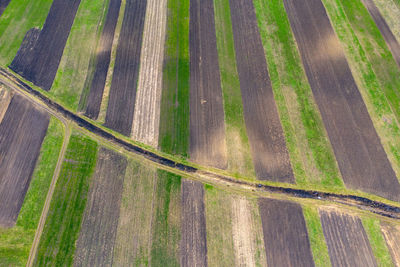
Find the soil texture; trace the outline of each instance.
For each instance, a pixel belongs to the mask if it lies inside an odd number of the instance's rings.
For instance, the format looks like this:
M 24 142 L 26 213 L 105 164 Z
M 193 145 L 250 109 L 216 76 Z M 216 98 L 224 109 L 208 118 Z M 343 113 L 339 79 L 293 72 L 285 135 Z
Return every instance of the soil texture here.
M 10 2 L 12 0 L 0 0 L 0 17 Z
M 381 223 L 381 229 L 383 233 L 385 239 L 394 263 L 398 267 L 400 267 L 400 227 L 398 224 L 397 226 L 387 223 Z

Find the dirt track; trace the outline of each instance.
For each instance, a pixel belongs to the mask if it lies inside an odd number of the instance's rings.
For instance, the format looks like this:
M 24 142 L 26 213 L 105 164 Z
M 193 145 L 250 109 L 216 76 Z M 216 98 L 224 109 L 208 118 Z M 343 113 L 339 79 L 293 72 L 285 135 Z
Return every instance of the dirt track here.
M 155 147 L 158 147 L 159 129 L 160 111 L 162 84 L 165 37 L 167 18 L 167 0 L 148 0 L 148 6 L 146 14 L 143 37 L 143 47 L 141 53 L 141 63 L 135 107 L 132 129 L 132 135 L 133 139 Z
M 258 179 L 294 183 L 294 178 L 282 128 L 274 97 L 270 80 L 263 47 L 258 28 L 257 20 L 252 1 L 230 0 L 233 34 L 236 53 L 237 67 L 240 81 L 241 91 L 243 101 L 244 115 L 256 173 Z
M 362 1 L 367 9 L 374 20 L 381 33 L 385 40 L 393 56 L 393 57 L 400 68 L 400 45 L 385 20 L 381 14 L 373 1 L 374 0 L 362 0 Z
M 29 51 L 24 51 L 24 60 L 20 60 L 19 51 L 10 66 L 10 68 L 38 86 L 48 91 L 51 87 L 57 71 L 63 52 L 67 40 L 77 11 L 81 0 L 72 0 L 68 1 L 60 0 L 54 0 L 51 7 L 45 23 L 37 39 L 30 44 Z M 27 34 L 31 33 L 29 30 Z
M 12 93 L 0 84 L 0 124 L 4 116 L 11 101 L 12 97 Z
M 181 253 L 181 266 L 207 266 L 207 253 L 206 230 L 205 210 L 204 199 L 204 186 L 201 182 L 186 180 L 182 180 L 182 212 L 181 247 L 180 245 Z
M 2 14 L 10 2 L 12 0 L 0 0 L 0 18 Z
M 50 117 L 45 111 L 35 109 L 32 104 L 21 96 L 15 95 L 12 99 L 5 115 L 0 125 L 0 226 L 9 227 L 13 226 L 16 221 L 30 183 L 43 140 L 48 126 Z
M 377 266 L 373 253 L 366 234 L 360 219 L 349 215 L 343 214 L 333 211 L 324 211 L 320 210 L 320 216 L 324 234 L 326 241 L 332 265 L 332 267 L 347 266 L 361 266 L 365 267 L 370 266 Z
M 264 236 L 264 241 L 267 258 L 267 262 L 268 266 L 283 267 L 291 266 L 296 267 L 301 266 L 305 266 L 309 267 L 314 265 L 313 257 L 311 251 L 306 225 L 301 206 L 297 203 L 272 199 L 261 198 L 259 201 L 259 208 L 261 217 Z
M 283 0 L 287 11 L 292 29 L 296 38 L 307 76 L 320 111 L 344 181 L 347 187 L 362 190 L 382 196 L 392 200 L 400 200 L 400 185 L 384 151 L 362 98 L 354 80 L 338 39 L 333 30 L 323 5 L 320 0 Z
M 190 29 L 189 40 L 190 62 L 190 158 L 194 161 L 203 164 L 223 169 L 227 167 L 227 161 L 225 137 L 225 129 L 223 103 L 217 49 L 214 16 L 213 0 L 190 0 Z
M 93 78 L 91 84 L 86 107 L 85 115 L 90 118 L 96 120 L 99 114 L 106 80 L 111 58 L 111 51 L 114 38 L 114 34 L 118 19 L 121 4 L 121 0 L 110 0 L 109 4 L 106 18 L 104 26 L 97 49 L 97 59 L 96 66 Z
M 79 237 L 77 241 L 76 249 L 74 259 L 74 266 L 111 266 L 113 255 L 113 250 L 116 237 L 120 207 L 124 181 L 125 172 L 127 165 L 127 159 L 113 151 L 101 147 L 98 154 L 96 168 L 90 190 L 84 216 L 82 223 Z
M 398 267 L 400 266 L 400 228 L 397 224 L 397 226 L 386 223 L 381 223 L 381 229 L 383 233 L 385 239 L 394 263 Z
M 142 39 L 147 2 L 147 0 L 127 0 L 126 4 L 124 17 L 118 44 L 115 63 L 110 91 L 109 99 L 105 122 L 105 126 L 117 131 L 127 136 L 131 135 L 132 124 L 136 98 L 136 93 L 139 71 L 141 50 L 142 46 Z

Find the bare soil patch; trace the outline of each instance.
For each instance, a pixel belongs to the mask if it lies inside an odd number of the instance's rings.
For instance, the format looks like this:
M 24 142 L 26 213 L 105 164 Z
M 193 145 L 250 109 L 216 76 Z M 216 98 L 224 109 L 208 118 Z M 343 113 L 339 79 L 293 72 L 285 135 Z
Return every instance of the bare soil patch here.
M 388 223 L 381 223 L 381 229 L 382 231 L 388 247 L 393 260 L 396 266 L 400 266 L 400 226 L 396 226 Z
M 320 216 L 324 234 L 328 248 L 331 261 L 333 267 L 338 266 L 377 266 L 369 241 L 360 219 L 356 217 L 334 211 L 328 211 L 320 210 Z
M 10 90 L 8 90 L 0 84 L 0 124 L 7 110 L 12 98 L 12 94 Z
M 12 0 L 0 0 L 0 18 L 2 14 L 10 2 Z
M 207 266 L 207 253 L 206 230 L 205 208 L 204 201 L 204 186 L 201 182 L 186 180 L 182 180 L 182 216 L 181 243 L 180 247 L 181 251 L 181 266 Z
M 127 159 L 116 152 L 103 148 L 101 148 L 98 153 L 97 164 L 90 190 L 83 220 L 76 248 L 74 262 L 74 266 L 111 266 L 114 246 L 117 230 L 124 179 L 127 163 Z
M 110 0 L 104 26 L 97 49 L 96 61 L 96 65 L 94 75 L 92 80 L 88 97 L 86 109 L 85 114 L 88 117 L 96 120 L 99 114 L 105 85 L 108 71 L 110 63 L 112 46 L 114 38 L 114 34 L 119 16 L 119 12 L 121 4 L 121 0 Z
M 124 18 L 119 39 L 110 92 L 108 105 L 105 122 L 105 126 L 117 131 L 127 136 L 131 135 L 132 126 L 136 97 L 136 92 L 138 80 L 142 42 L 142 38 L 147 4 L 147 0 L 127 0 L 125 10 Z
M 385 197 L 392 200 L 400 200 L 400 185 L 387 157 L 353 77 L 342 48 L 337 37 L 334 32 L 321 0 L 300 1 L 284 0 L 285 7 L 297 42 L 307 76 L 320 111 L 344 181 L 347 186 L 353 189 L 359 189 Z
M 264 236 L 264 241 L 267 258 L 267 264 L 270 266 L 314 266 L 314 263 L 304 217 L 301 206 L 297 203 L 272 199 L 262 198 L 258 200 Z
M 294 183 L 294 177 L 282 127 L 276 105 L 268 72 L 263 46 L 258 27 L 257 20 L 252 1 L 230 0 L 233 34 L 236 53 L 237 67 L 239 76 L 244 112 L 245 121 L 257 177 L 261 180 L 268 180 Z
M 221 84 L 216 39 L 214 16 L 214 8 L 212 0 L 190 0 L 190 28 L 189 41 L 190 63 L 190 158 L 194 161 L 203 164 L 223 169 L 227 167 L 224 115 Z
M 59 0 L 54 0 L 43 28 L 37 36 L 35 31 L 36 40 L 32 36 L 32 30 L 28 31 L 25 39 L 31 39 L 29 47 L 22 45 L 16 56 L 10 66 L 10 68 L 22 76 L 36 85 L 48 91 L 51 87 L 57 71 L 63 52 L 67 40 L 80 2 L 80 0 L 73 0 L 69 1 Z M 19 55 L 20 51 L 23 55 Z
M 6 227 L 10 227 L 15 224 L 31 179 L 44 137 L 46 133 L 50 117 L 46 112 L 34 108 L 32 104 L 19 95 L 15 95 L 12 99 L 0 125 L 0 225 Z

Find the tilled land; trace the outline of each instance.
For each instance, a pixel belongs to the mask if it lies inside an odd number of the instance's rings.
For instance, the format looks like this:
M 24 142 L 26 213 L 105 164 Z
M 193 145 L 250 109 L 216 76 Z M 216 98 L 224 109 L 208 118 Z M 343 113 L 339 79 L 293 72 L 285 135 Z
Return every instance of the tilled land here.
M 46 133 L 50 118 L 48 114 L 33 107 L 31 103 L 26 100 L 21 96 L 15 95 L 12 99 L 0 125 L 0 225 L 7 227 L 13 226 L 16 221 L 30 183 L 31 177 L 35 167 L 42 143 Z
M 189 40 L 190 62 L 190 158 L 194 161 L 203 164 L 219 168 L 227 168 L 227 163 L 224 115 L 221 84 L 218 59 L 214 18 L 214 9 L 212 0 L 190 0 L 190 31 Z
M 3 88 L 0 82 L 0 124 L 7 110 L 12 98 L 12 93 L 4 87 Z
M 381 228 L 382 226 L 382 232 L 386 241 L 386 243 L 388 247 L 393 260 L 396 266 L 400 266 L 400 226 L 398 225 L 394 225 L 387 223 L 382 223 Z
M 298 45 L 307 76 L 320 111 L 344 181 L 347 186 L 353 189 L 359 189 L 385 197 L 392 200 L 400 200 L 400 185 L 390 164 L 353 77 L 343 51 L 331 25 L 323 5 L 320 0 L 301 1 L 284 0 L 285 7 Z
M 276 105 L 268 72 L 265 56 L 252 1 L 230 0 L 233 34 L 235 46 L 237 65 L 243 102 L 244 113 L 245 121 L 253 158 L 256 174 L 259 180 L 269 180 L 283 182 L 294 182 L 294 178 L 282 128 Z

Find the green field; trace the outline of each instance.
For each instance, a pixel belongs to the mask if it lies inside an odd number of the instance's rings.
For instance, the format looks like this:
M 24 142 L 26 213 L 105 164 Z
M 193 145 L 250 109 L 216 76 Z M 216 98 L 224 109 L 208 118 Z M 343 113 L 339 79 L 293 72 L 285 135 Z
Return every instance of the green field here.
M 92 173 L 95 167 L 97 150 L 97 143 L 73 130 L 68 146 L 52 199 L 43 232 L 41 236 L 35 261 L 35 266 L 41 266 L 48 265 L 59 266 L 72 265 L 75 247 L 75 243 L 78 237 L 86 202 L 86 200 Z
M 37 226 L 39 222 L 43 207 L 56 165 L 63 141 L 63 126 L 53 117 L 50 121 L 49 127 L 41 148 L 40 154 L 29 188 L 27 192 L 15 226 L 8 229 L 4 229 L 0 228 L 0 266 L 25 266 L 27 261 Z

